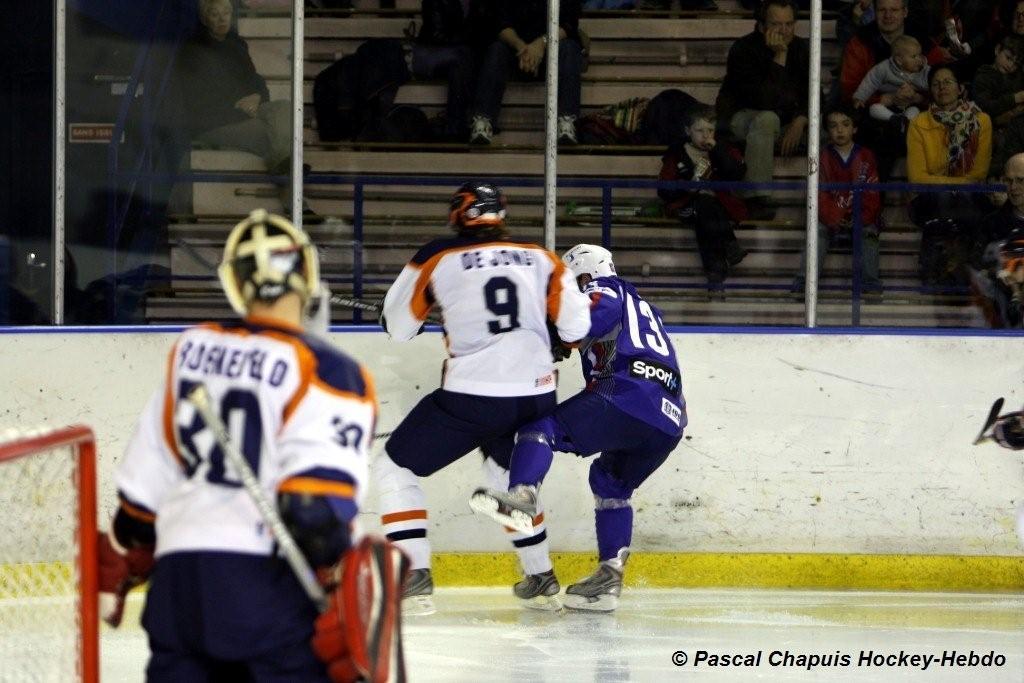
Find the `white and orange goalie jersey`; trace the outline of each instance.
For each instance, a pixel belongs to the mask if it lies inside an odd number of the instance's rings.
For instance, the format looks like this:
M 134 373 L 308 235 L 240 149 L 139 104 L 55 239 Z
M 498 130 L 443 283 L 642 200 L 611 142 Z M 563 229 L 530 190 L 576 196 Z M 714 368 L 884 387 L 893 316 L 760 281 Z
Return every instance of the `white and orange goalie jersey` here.
M 408 340 L 418 333 L 431 310 L 436 307 L 442 315 L 447 353 L 442 388 L 454 392 L 493 397 L 529 396 L 555 391 L 553 364 L 547 321 L 553 322 L 561 339 L 570 343 L 585 336 L 590 327 L 589 299 L 580 292 L 572 274 L 553 253 L 534 244 L 506 239 L 497 241 L 492 238 L 459 236 L 434 240 L 419 250 L 394 282 L 384 300 L 382 321 L 389 334 L 397 340 Z
M 353 515 L 364 493 L 368 472 L 368 459 L 377 409 L 372 379 L 358 363 L 326 343 L 274 322 L 251 318 L 233 325 L 203 325 L 184 331 L 170 353 L 162 386 L 148 402 L 116 473 L 116 482 L 124 511 L 143 520 L 155 518 L 157 557 L 181 551 L 216 551 L 262 555 L 272 554 L 275 542 L 254 504 L 200 416 L 186 397 L 198 381 L 204 383 L 231 437 L 271 499 L 281 492 L 327 497 Z

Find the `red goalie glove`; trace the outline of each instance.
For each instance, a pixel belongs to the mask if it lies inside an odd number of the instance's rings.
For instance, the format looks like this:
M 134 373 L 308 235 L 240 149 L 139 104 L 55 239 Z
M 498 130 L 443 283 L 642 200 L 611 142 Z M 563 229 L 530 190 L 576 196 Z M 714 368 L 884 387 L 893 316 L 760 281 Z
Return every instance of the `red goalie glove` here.
M 104 621 L 115 628 L 120 624 L 123 614 L 125 597 L 130 590 L 146 581 L 154 566 L 153 546 L 148 546 L 125 550 L 108 533 L 100 532 L 98 538 L 98 555 L 99 565 L 98 576 L 100 604 L 100 613 Z
M 327 664 L 329 678 L 336 683 L 351 683 L 362 680 L 368 683 L 402 683 L 406 680 L 401 638 L 400 607 L 403 583 L 408 572 L 408 560 L 399 548 L 383 538 L 367 537 L 343 555 L 340 582 L 330 595 L 328 609 L 316 619 L 312 646 L 319 659 Z

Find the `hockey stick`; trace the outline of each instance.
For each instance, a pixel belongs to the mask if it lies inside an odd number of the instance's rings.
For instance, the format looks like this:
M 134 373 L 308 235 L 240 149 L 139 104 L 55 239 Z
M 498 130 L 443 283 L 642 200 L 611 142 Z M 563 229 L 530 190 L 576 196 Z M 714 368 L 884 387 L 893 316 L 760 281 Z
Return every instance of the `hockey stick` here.
M 382 307 L 380 303 L 376 302 L 369 302 L 361 299 L 350 297 L 345 297 L 338 295 L 332 295 L 329 300 L 331 304 L 337 305 L 349 308 L 380 314 Z M 425 322 L 432 324 L 441 324 L 441 320 L 435 315 L 428 315 Z
M 209 428 L 228 461 L 238 472 L 244 487 L 279 544 L 286 560 L 310 599 L 314 602 L 319 612 L 324 612 L 327 607 L 327 599 L 324 590 L 317 581 L 311 567 L 282 521 L 276 509 L 267 498 L 254 473 L 245 459 L 232 442 L 223 422 L 212 408 L 208 391 L 203 383 L 198 383 L 186 398 L 197 410 Z
M 983 427 L 979 433 L 978 437 L 974 440 L 973 445 L 977 445 L 991 438 L 985 434 L 996 422 L 1004 403 L 1004 398 L 1001 397 L 996 399 L 991 408 Z
M 368 302 L 360 299 L 349 297 L 343 297 L 339 295 L 332 295 L 329 303 L 345 307 L 379 314 L 382 306 L 378 303 Z

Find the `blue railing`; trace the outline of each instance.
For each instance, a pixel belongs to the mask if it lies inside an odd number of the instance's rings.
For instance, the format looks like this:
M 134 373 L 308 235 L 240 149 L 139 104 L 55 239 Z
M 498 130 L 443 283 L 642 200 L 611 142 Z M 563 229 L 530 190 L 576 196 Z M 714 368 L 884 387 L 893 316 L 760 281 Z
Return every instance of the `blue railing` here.
M 340 185 L 352 187 L 353 272 L 351 278 L 332 278 L 330 282 L 351 284 L 354 296 L 363 297 L 365 284 L 383 284 L 378 280 L 365 278 L 363 248 L 366 186 L 431 186 L 454 188 L 466 181 L 466 175 L 368 175 L 337 173 L 311 173 L 304 180 L 305 185 Z M 800 181 L 782 181 L 770 183 L 752 183 L 732 181 L 704 182 L 582 177 L 558 177 L 557 186 L 563 189 L 588 188 L 601 190 L 601 244 L 613 249 L 613 190 L 618 189 L 751 190 L 806 191 L 807 183 Z M 851 290 L 851 325 L 860 325 L 863 286 L 860 273 L 863 260 L 862 239 L 863 235 L 862 206 L 864 192 L 902 192 L 929 193 L 951 191 L 970 193 L 989 193 L 1005 189 L 999 185 L 940 185 L 905 183 L 821 183 L 818 190 L 850 190 L 853 195 L 852 257 L 853 261 L 851 286 L 835 285 L 819 285 L 818 290 L 839 291 Z M 242 184 L 287 184 L 288 176 L 234 172 L 193 172 L 158 177 L 163 180 L 182 182 L 216 182 Z M 473 178 L 493 182 L 503 187 L 544 187 L 544 177 L 492 174 Z M 887 291 L 906 291 L 941 294 L 965 294 L 966 287 L 886 286 Z M 788 290 L 790 285 L 727 283 L 721 287 L 728 290 Z M 685 289 L 707 289 L 706 284 L 646 282 L 646 286 Z M 357 323 L 361 318 L 357 310 L 353 318 Z

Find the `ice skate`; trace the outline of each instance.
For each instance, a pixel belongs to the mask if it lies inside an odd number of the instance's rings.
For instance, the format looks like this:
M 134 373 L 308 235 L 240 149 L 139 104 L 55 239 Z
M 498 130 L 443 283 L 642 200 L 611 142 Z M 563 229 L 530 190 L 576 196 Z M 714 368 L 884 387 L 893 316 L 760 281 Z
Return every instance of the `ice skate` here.
M 431 571 L 428 567 L 410 571 L 403 589 L 402 609 L 403 615 L 414 616 L 423 616 L 435 613 L 436 609 L 432 597 L 434 589 Z
M 617 608 L 623 581 L 624 567 L 630 551 L 626 548 L 622 548 L 616 557 L 602 562 L 593 574 L 567 588 L 565 598 L 565 606 L 571 609 L 580 610 L 610 612 Z
M 470 506 L 474 511 L 489 517 L 503 525 L 525 534 L 533 534 L 533 519 L 537 513 L 537 487 L 526 485 L 520 485 L 507 492 L 481 488 L 476 490 L 471 497 Z
M 562 611 L 562 604 L 558 597 L 561 587 L 552 569 L 538 574 L 527 575 L 524 579 L 515 584 L 513 591 L 516 597 L 523 601 L 524 606 L 533 609 L 548 611 Z

